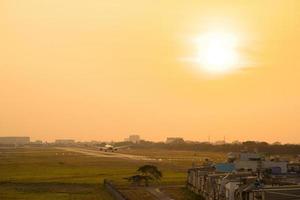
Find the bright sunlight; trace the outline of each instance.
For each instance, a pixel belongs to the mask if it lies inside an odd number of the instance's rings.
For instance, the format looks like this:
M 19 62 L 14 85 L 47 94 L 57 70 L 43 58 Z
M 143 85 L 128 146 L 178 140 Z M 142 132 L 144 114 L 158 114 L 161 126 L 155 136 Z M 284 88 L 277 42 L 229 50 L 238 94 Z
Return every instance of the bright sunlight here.
M 196 61 L 199 65 L 203 71 L 212 74 L 221 74 L 228 73 L 234 70 L 238 67 L 239 60 L 239 56 L 237 50 L 238 42 L 237 38 L 234 34 L 221 32 L 215 32 L 213 33 L 207 33 L 202 35 L 196 40 L 198 52 L 197 51 Z

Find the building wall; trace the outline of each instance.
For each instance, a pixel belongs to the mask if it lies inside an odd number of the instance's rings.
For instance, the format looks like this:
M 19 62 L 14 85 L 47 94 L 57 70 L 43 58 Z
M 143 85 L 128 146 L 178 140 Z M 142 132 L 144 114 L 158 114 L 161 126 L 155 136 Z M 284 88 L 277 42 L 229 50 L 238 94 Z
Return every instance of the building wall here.
M 240 182 L 229 182 L 225 185 L 226 191 L 226 200 L 235 200 L 235 193 L 236 189 L 238 189 Z
M 291 172 L 295 172 L 300 173 L 300 163 L 291 163 L 293 164 L 288 164 L 288 171 Z
M 237 170 L 244 169 L 246 170 L 251 169 L 252 171 L 256 171 L 258 167 L 258 162 L 256 161 L 249 161 L 239 160 L 234 162 L 235 168 Z
M 244 169 L 246 170 L 251 169 L 253 171 L 257 171 L 257 170 L 259 167 L 259 161 L 247 161 L 239 160 L 234 163 L 235 167 L 235 169 L 239 170 L 240 169 Z M 261 167 L 264 169 L 276 167 L 280 167 L 281 169 L 281 173 L 287 173 L 287 162 L 283 162 L 265 161 L 261 161 Z
M 30 137 L 0 137 L 0 144 L 11 144 L 20 145 L 29 144 L 30 142 Z
M 140 136 L 138 135 L 130 135 L 128 139 L 130 142 L 135 143 L 139 143 L 140 141 Z
M 281 168 L 281 173 L 287 173 L 288 169 L 287 171 L 287 162 L 281 162 L 267 161 L 263 161 L 262 163 L 262 167 L 266 169 L 266 168 L 279 167 Z
M 260 159 L 261 157 L 259 154 L 255 153 L 240 153 L 239 158 L 241 160 L 245 161 L 253 159 Z

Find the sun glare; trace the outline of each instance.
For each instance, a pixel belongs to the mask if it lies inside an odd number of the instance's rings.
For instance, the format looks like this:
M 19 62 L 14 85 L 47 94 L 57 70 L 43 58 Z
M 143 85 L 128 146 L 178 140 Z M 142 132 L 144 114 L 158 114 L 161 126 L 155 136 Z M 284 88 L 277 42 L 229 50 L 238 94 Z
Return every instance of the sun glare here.
M 214 74 L 222 74 L 230 72 L 237 68 L 239 58 L 237 50 L 237 38 L 232 34 L 220 32 L 215 33 L 208 33 L 203 35 L 197 39 L 197 46 L 198 50 L 196 58 L 197 62 L 201 68 L 203 70 L 209 73 Z

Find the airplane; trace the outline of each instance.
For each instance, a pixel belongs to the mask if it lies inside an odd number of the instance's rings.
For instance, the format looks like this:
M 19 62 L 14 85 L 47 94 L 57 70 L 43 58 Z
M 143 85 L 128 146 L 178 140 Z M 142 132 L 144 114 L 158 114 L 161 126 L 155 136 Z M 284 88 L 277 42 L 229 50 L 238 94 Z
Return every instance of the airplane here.
M 103 147 L 102 147 L 97 148 L 101 151 L 110 152 L 114 152 L 118 150 L 119 149 L 126 148 L 130 147 L 128 145 L 126 146 L 122 146 L 116 147 L 112 145 L 108 144 L 107 144 Z

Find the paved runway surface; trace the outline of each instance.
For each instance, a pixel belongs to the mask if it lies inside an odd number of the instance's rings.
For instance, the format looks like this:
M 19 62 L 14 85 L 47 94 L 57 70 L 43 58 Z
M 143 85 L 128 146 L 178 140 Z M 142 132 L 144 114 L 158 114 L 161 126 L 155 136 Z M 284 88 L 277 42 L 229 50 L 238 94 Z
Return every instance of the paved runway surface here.
M 79 153 L 91 156 L 97 157 L 101 157 L 118 158 L 136 160 L 143 160 L 152 161 L 156 161 L 156 159 L 149 158 L 145 156 L 141 156 L 135 155 L 125 154 L 113 152 L 107 152 L 95 150 L 86 149 L 82 148 L 70 147 L 61 147 L 57 149 L 59 149 L 67 151 Z

